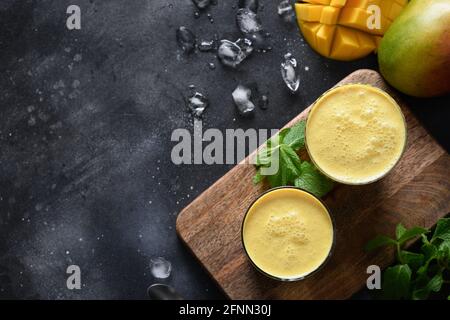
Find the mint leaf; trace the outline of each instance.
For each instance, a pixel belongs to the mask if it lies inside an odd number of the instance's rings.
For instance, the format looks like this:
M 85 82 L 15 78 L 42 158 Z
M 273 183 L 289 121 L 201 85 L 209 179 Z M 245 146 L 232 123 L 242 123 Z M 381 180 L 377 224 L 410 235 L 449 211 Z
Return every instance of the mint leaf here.
M 424 254 L 420 254 L 404 250 L 401 250 L 399 254 L 401 259 L 403 263 L 407 264 L 412 268 L 410 269 L 416 270 L 420 268 L 423 264 L 425 260 Z
M 423 288 L 414 290 L 412 294 L 412 299 L 415 300 L 423 300 L 427 299 L 430 293 L 430 291 L 425 287 Z
M 278 171 L 276 174 L 267 176 L 268 181 L 272 187 L 283 186 L 293 184 L 295 179 L 300 173 L 299 169 L 301 165 L 301 160 L 292 148 L 287 145 L 281 144 L 274 152 L 273 157 L 278 157 L 279 163 Z
M 285 164 L 290 167 L 288 168 L 294 172 L 299 173 L 299 169 L 297 168 L 301 167 L 301 161 L 299 157 L 295 151 L 290 147 L 284 144 L 280 146 L 281 155 Z
M 261 175 L 259 171 L 259 169 L 253 178 L 253 183 L 255 184 L 259 184 L 264 178 L 265 177 Z
M 441 274 L 437 274 L 432 278 L 431 278 L 427 284 L 422 288 L 414 290 L 412 296 L 413 299 L 418 300 L 423 300 L 428 298 L 431 292 L 439 292 L 441 289 L 443 283 L 443 279 Z
M 258 153 L 256 157 L 256 161 L 255 165 L 258 166 L 270 166 L 272 159 L 272 157 L 271 156 L 274 151 L 274 149 L 265 147 L 263 147 Z
M 281 179 L 281 175 L 277 174 L 276 175 L 272 175 L 266 176 L 267 180 L 268 181 L 270 186 L 273 188 L 280 186 L 283 186 Z
M 438 248 L 438 259 L 441 260 L 449 260 L 450 258 L 450 240 L 446 240 L 441 243 Z
M 300 174 L 295 180 L 295 186 L 303 189 L 310 192 L 318 197 L 322 197 L 332 190 L 334 185 L 332 181 L 320 173 L 312 163 L 304 161 L 306 162 L 301 163 L 300 170 Z
M 259 170 L 259 176 L 255 176 L 253 180 L 254 183 L 259 183 L 266 177 L 272 187 L 286 185 L 288 180 L 293 180 L 292 175 L 299 172 L 294 165 L 291 165 L 292 159 L 285 159 L 284 156 L 290 151 L 286 151 L 286 146 L 282 144 L 284 137 L 289 133 L 290 129 L 289 127 L 278 132 L 278 134 L 268 140 L 265 146 L 260 150 L 256 156 L 256 167 L 265 167 L 269 168 L 273 165 L 273 161 L 278 161 L 278 170 L 275 174 L 264 176 Z M 297 155 L 296 156 L 299 162 L 300 161 Z M 293 150 L 292 153 L 296 154 Z M 284 150 L 280 150 L 282 147 Z
M 388 299 L 406 299 L 409 297 L 409 293 L 411 282 L 411 276 L 412 272 L 408 265 L 405 264 L 401 265 L 397 265 L 386 269 L 383 276 L 382 288 L 383 298 Z
M 289 145 L 293 150 L 297 151 L 305 146 L 305 132 L 306 122 L 305 120 L 301 120 L 293 126 L 290 130 L 286 135 L 283 141 L 283 143 Z
M 305 190 L 310 192 L 318 197 L 322 196 L 329 192 L 333 187 L 333 182 L 318 171 L 313 164 L 301 161 L 296 151 L 304 147 L 305 139 L 304 133 L 306 121 L 302 120 L 291 128 L 287 128 L 282 130 L 275 136 L 268 140 L 265 146 L 261 148 L 256 157 L 256 162 L 255 166 L 260 169 L 253 179 L 254 184 L 260 183 L 265 177 L 272 187 L 294 185 Z M 266 171 L 265 168 L 278 169 L 275 174 L 273 170 Z M 278 163 L 273 162 L 278 160 Z
M 441 288 L 443 283 L 443 279 L 442 274 L 436 274 L 430 281 L 427 286 L 429 290 L 433 291 L 434 292 L 439 292 Z
M 371 251 L 375 249 L 383 246 L 396 245 L 397 243 L 397 241 L 386 236 L 380 235 L 368 242 L 364 249 L 367 251 Z
M 258 167 L 259 166 L 270 166 L 272 160 L 272 156 L 276 153 L 276 151 L 280 145 L 281 145 L 283 140 L 286 135 L 290 130 L 290 128 L 287 128 L 280 131 L 275 135 L 269 139 L 267 141 L 265 146 L 260 149 L 256 156 L 256 161 L 255 165 Z
M 424 244 L 428 244 L 430 243 L 426 235 L 424 234 L 421 235 L 422 243 Z
M 282 185 L 287 185 L 294 182 L 295 179 L 300 173 L 298 168 L 301 166 L 301 162 L 298 156 L 293 149 L 286 145 L 280 145 L 280 163 L 281 177 Z
M 436 257 L 438 252 L 438 249 L 435 245 L 428 242 L 429 243 L 425 243 L 421 246 L 421 250 L 424 254 L 427 261 L 432 259 Z
M 404 234 L 407 230 L 401 223 L 399 223 L 396 228 L 396 239 L 399 240 Z
M 423 265 L 417 270 L 418 279 L 421 280 L 425 277 L 427 277 L 428 268 L 429 264 L 427 263 Z
M 400 238 L 398 238 L 398 241 L 400 245 L 409 240 L 417 236 L 427 233 L 428 231 L 427 229 L 419 227 L 414 227 L 410 229 L 405 230 L 407 231 L 402 231 L 401 230 L 402 234 Z
M 422 285 L 424 281 L 428 281 L 428 275 L 430 263 L 434 260 L 437 259 L 438 253 L 438 249 L 436 245 L 429 243 L 431 242 L 426 242 L 421 246 L 421 250 L 424 256 L 424 264 L 418 268 L 417 273 L 417 282 Z
M 432 238 L 432 242 L 435 239 L 450 240 L 450 218 L 441 218 L 437 223 L 437 225 L 434 233 Z
M 278 134 L 269 139 L 267 143 L 267 146 L 272 148 L 277 146 L 278 145 L 284 144 L 284 140 L 286 135 L 290 132 L 291 129 L 289 128 L 284 128 L 278 132 Z

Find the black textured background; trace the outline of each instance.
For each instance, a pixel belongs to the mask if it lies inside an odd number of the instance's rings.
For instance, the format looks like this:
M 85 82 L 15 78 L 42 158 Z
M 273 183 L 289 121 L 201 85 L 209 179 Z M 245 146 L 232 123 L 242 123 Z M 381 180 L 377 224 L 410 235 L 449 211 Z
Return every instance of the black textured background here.
M 214 53 L 197 53 L 186 57 L 178 48 L 175 39 L 175 29 L 181 25 L 189 27 L 201 38 L 212 38 L 214 34 L 233 40 L 239 37 L 234 18 L 236 0 L 220 0 L 210 10 L 214 23 L 205 14 L 195 20 L 192 0 L 69 0 L 1 0 L 0 5 L 0 298 L 38 298 L 45 299 L 68 298 L 146 298 L 146 288 L 155 281 L 148 270 L 151 257 L 163 256 L 172 262 L 173 272 L 169 282 L 186 298 L 222 298 L 221 293 L 179 241 L 175 233 L 176 215 L 181 209 L 231 167 L 227 166 L 175 166 L 170 162 L 171 132 L 178 127 L 192 129 L 192 119 L 185 108 L 182 96 L 188 85 L 193 84 L 208 94 L 211 105 L 204 118 L 204 128 L 279 128 L 300 112 L 325 90 L 354 70 L 361 68 L 377 69 L 375 55 L 349 64 L 321 58 L 304 43 L 296 30 L 285 25 L 276 14 L 276 1 L 260 1 L 265 5 L 260 13 L 265 29 L 271 33 L 274 48 L 271 52 L 255 54 L 237 70 L 224 69 L 217 61 Z M 409 99 L 416 114 L 438 140 L 448 148 L 448 98 L 425 100 Z M 270 103 L 268 111 L 258 110 L 253 119 L 240 119 L 231 101 L 231 93 L 240 81 L 258 83 L 261 91 L 268 94 Z M 301 90 L 298 96 L 290 95 L 281 80 L 279 66 L 282 56 L 290 50 L 299 61 L 301 72 Z M 69 32 L 65 26 L 66 8 L 71 4 L 80 5 L 82 12 L 82 30 Z M 66 267 L 71 264 L 80 265 L 82 273 L 83 290 L 69 291 L 66 287 Z M 208 62 L 215 62 L 217 69 L 209 70 Z

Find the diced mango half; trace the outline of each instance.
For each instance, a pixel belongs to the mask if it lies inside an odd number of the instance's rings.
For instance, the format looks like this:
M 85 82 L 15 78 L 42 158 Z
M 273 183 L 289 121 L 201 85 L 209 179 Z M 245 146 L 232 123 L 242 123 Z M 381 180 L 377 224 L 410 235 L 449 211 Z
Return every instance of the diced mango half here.
M 320 54 L 327 57 L 338 60 L 354 60 L 365 56 L 376 51 L 383 35 L 387 30 L 391 24 L 407 4 L 407 0 L 305 0 L 295 4 L 295 9 L 299 26 L 302 33 L 306 41 Z M 379 20 L 376 20 L 377 8 L 379 8 Z

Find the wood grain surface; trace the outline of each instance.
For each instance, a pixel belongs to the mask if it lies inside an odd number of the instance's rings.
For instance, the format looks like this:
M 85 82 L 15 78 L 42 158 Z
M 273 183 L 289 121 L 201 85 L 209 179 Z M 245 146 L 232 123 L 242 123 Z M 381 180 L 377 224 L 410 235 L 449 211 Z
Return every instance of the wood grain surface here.
M 335 219 L 336 227 L 336 243 L 332 257 L 321 270 L 303 281 L 287 283 L 275 281 L 264 276 L 254 269 L 244 253 L 241 242 L 241 225 L 243 217 L 248 207 L 256 197 L 266 189 L 262 186 L 254 186 L 251 180 L 256 171 L 252 165 L 242 163 L 236 166 L 198 197 L 179 214 L 177 221 L 177 231 L 179 236 L 224 291 L 230 299 L 346 299 L 363 287 L 367 278 L 366 269 L 369 265 L 376 264 L 383 268 L 393 262 L 394 256 L 390 249 L 384 249 L 368 254 L 362 249 L 368 240 L 379 234 L 393 234 L 396 224 L 401 221 L 406 227 L 417 226 L 431 227 L 440 218 L 450 212 L 450 157 L 433 139 L 386 84 L 377 72 L 370 70 L 357 70 L 338 84 L 359 83 L 369 84 L 383 89 L 389 93 L 398 101 L 406 117 L 408 129 L 408 140 L 406 150 L 399 164 L 382 180 L 366 186 L 351 186 L 339 185 L 324 199 Z M 309 107 L 289 123 L 288 127 L 307 116 Z

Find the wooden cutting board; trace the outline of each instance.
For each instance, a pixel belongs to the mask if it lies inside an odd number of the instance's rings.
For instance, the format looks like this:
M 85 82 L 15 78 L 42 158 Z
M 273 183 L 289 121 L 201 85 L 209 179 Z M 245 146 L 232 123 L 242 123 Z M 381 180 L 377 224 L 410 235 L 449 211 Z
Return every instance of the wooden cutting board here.
M 198 197 L 179 214 L 177 221 L 177 231 L 180 237 L 227 295 L 230 299 L 343 299 L 348 298 L 364 286 L 367 278 L 366 269 L 369 265 L 376 264 L 383 268 L 394 261 L 393 251 L 385 249 L 369 254 L 364 252 L 363 248 L 367 241 L 379 234 L 393 235 L 397 222 L 401 222 L 408 227 L 415 226 L 431 227 L 440 218 L 450 212 L 450 157 L 432 138 L 386 84 L 377 72 L 370 70 L 358 70 L 347 77 L 338 84 L 360 83 L 373 85 L 389 92 L 400 104 L 407 120 L 408 130 L 408 141 L 406 150 L 400 162 L 390 174 L 376 183 L 364 186 L 338 186 L 324 199 L 335 218 L 336 226 L 336 246 L 332 257 L 323 269 L 303 281 L 284 283 L 269 279 L 257 272 L 251 265 L 243 251 L 240 232 L 243 217 L 248 207 L 257 196 L 264 191 L 264 187 L 253 185 L 252 178 L 255 173 L 253 166 L 240 163 Z M 287 125 L 291 126 L 298 121 L 306 117 L 309 107 Z

